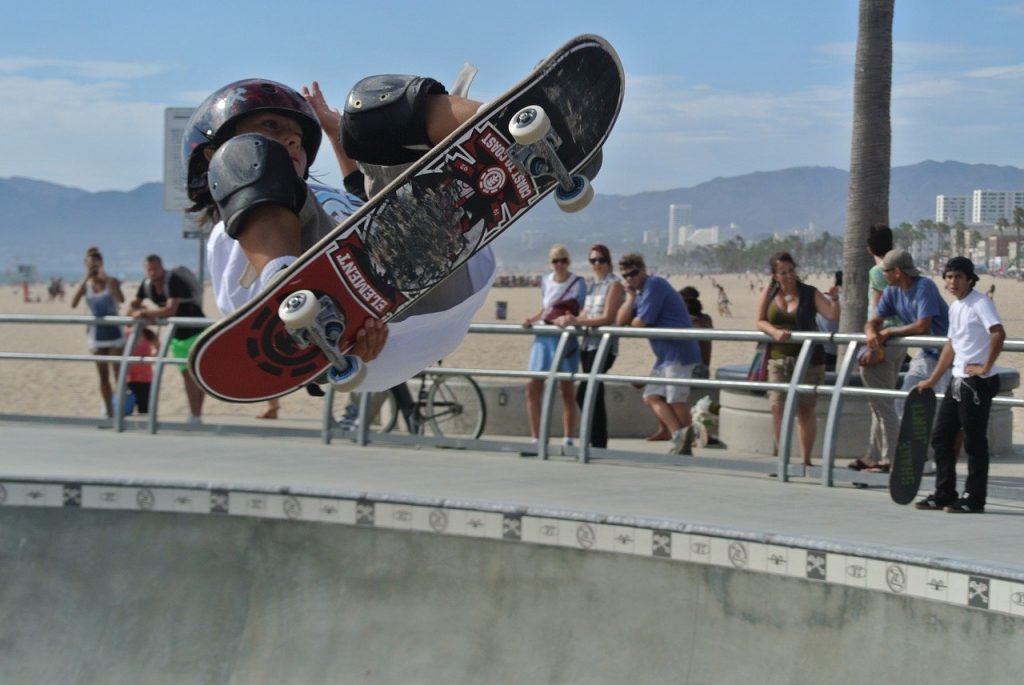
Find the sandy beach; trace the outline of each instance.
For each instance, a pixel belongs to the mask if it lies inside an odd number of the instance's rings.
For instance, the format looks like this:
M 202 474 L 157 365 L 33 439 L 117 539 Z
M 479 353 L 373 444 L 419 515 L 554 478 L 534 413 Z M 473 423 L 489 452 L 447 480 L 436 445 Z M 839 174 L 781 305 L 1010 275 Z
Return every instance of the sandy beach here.
M 99 417 L 102 408 L 95 365 L 90 362 L 22 361 L 0 360 L 0 413 L 17 413 Z M 719 329 L 752 330 L 759 289 L 751 290 L 751 283 L 765 283 L 765 276 L 734 274 L 712 276 L 669 276 L 676 289 L 689 284 L 700 290 L 705 309 Z M 0 324 L 0 351 L 69 354 L 87 354 L 86 332 L 83 325 Z M 456 352 L 444 361 L 445 366 L 476 368 L 526 369 L 532 336 L 469 335 Z M 30 295 L 39 302 L 23 303 L 20 287 L 4 286 L 0 292 L 0 312 L 8 314 L 89 314 L 83 302 L 76 310 L 70 307 L 71 286 L 64 301 L 47 301 L 45 285 L 33 285 Z M 497 323 L 496 302 L 507 302 L 507 323 L 516 323 L 539 309 L 539 288 L 492 288 L 486 305 L 477 313 L 476 322 Z M 996 284 L 996 302 L 1010 338 L 1024 337 L 1024 309 L 1015 304 L 1024 300 L 1024 282 L 983 276 L 978 288 L 983 291 Z M 183 388 L 177 370 L 168 367 L 159 400 L 161 418 L 181 421 L 187 414 Z M 623 340 L 613 372 L 628 374 L 646 374 L 653 357 L 645 340 Z M 323 400 L 298 392 L 282 399 L 281 418 L 319 417 Z M 748 362 L 752 351 L 750 343 L 715 342 L 711 367 Z M 260 405 L 233 404 L 207 398 L 204 413 L 211 417 L 251 417 L 263 410 Z M 730 299 L 731 318 L 718 315 L 712 279 L 723 286 Z M 999 363 L 1021 370 L 1024 355 L 1005 352 Z M 205 310 L 211 317 L 219 314 L 207 287 Z M 810 277 L 808 282 L 823 289 L 831 284 L 829 279 Z M 126 298 L 131 299 L 138 283 L 125 283 Z

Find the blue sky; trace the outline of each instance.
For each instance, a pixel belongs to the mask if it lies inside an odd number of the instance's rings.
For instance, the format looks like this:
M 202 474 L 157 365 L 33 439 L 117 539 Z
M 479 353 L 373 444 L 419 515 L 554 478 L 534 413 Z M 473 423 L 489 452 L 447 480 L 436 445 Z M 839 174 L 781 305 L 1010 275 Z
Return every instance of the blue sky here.
M 622 117 L 606 147 L 604 168 L 594 188 L 599 192 L 624 194 L 692 185 L 714 178 L 798 166 L 848 167 L 857 0 L 673 0 L 666 2 L 551 1 L 481 2 L 322 1 L 166 2 L 112 0 L 80 3 L 0 0 L 0 177 L 24 176 L 91 190 L 127 190 L 163 176 L 163 109 L 193 106 L 215 88 L 242 77 L 267 77 L 298 87 L 317 78 L 333 104 L 340 105 L 352 83 L 370 73 L 421 73 L 450 83 L 465 60 L 480 68 L 471 95 L 484 100 L 499 94 L 566 39 L 578 33 L 599 33 L 616 46 L 628 75 Z M 929 159 L 1024 166 L 1024 42 L 1024 0 L 896 0 L 892 163 L 903 166 Z M 335 183 L 332 155 L 325 146 L 313 169 Z

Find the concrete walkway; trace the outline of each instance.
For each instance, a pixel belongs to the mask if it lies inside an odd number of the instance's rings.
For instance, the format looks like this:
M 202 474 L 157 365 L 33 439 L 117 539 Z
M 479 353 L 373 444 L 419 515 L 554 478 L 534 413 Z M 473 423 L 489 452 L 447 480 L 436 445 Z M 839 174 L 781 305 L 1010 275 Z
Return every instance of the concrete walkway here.
M 115 483 L 147 482 L 208 487 L 254 487 L 262 490 L 348 492 L 459 500 L 491 505 L 511 505 L 565 512 L 589 512 L 694 524 L 804 538 L 1002 568 L 1016 574 L 1024 571 L 1024 501 L 991 499 L 985 516 L 962 516 L 920 511 L 892 504 L 884 487 L 861 489 L 843 485 L 826 489 L 813 480 L 779 483 L 767 475 L 775 463 L 765 459 L 765 472 L 700 468 L 701 454 L 708 458 L 714 450 L 699 450 L 693 467 L 681 468 L 650 463 L 643 467 L 620 460 L 583 465 L 566 459 L 541 460 L 510 454 L 406 446 L 356 446 L 343 440 L 327 446 L 312 438 L 232 436 L 165 431 L 155 435 L 132 431 L 119 434 L 87 427 L 64 428 L 15 422 L 1 424 L 0 481 L 31 479 Z M 1015 459 L 993 467 L 994 477 L 1015 483 L 1022 467 Z M 627 446 L 660 454 L 665 446 L 635 441 Z

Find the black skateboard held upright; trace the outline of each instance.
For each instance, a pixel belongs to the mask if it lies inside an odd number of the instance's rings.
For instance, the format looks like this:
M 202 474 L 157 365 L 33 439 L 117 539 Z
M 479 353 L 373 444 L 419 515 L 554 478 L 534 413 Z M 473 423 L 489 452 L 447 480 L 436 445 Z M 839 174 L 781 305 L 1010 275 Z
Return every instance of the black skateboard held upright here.
M 936 397 L 934 391 L 930 389 L 919 391 L 912 389 L 905 400 L 898 438 L 894 454 L 889 483 L 890 496 L 895 503 L 905 505 L 911 503 L 917 495 L 920 486 L 927 457 L 929 444 L 936 410 Z

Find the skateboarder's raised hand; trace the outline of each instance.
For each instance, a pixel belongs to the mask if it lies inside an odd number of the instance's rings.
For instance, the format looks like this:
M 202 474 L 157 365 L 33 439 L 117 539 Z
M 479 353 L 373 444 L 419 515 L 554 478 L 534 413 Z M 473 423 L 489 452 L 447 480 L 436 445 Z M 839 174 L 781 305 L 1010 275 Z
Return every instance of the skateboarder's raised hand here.
M 356 341 L 350 353 L 367 362 L 374 360 L 381 354 L 387 341 L 389 331 L 387 324 L 382 321 L 370 318 L 357 333 Z
M 331 144 L 339 165 L 343 177 L 347 177 L 353 173 L 358 172 L 357 164 L 345 152 L 342 146 L 340 137 L 341 133 L 342 117 L 340 111 L 329 106 L 321 90 L 318 82 L 314 80 L 309 86 L 303 86 L 301 92 L 306 101 L 310 104 L 316 113 L 324 133 Z

